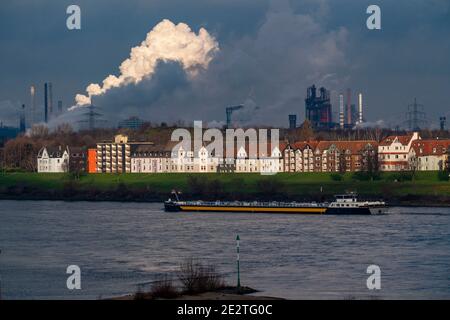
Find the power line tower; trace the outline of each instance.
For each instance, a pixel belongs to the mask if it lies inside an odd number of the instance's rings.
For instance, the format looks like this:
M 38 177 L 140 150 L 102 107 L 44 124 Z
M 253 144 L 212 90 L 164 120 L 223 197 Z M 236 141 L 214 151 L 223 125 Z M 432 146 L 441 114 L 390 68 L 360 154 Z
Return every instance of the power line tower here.
M 408 105 L 408 110 L 406 114 L 406 122 L 407 126 L 410 131 L 417 131 L 426 126 L 427 125 L 426 114 L 423 110 L 424 108 L 422 104 L 418 104 L 416 98 L 414 98 L 414 103 Z
M 81 115 L 87 118 L 83 120 L 79 120 L 78 123 L 83 123 L 87 124 L 88 129 L 91 130 L 95 129 L 97 124 L 106 122 L 107 121 L 99 118 L 103 116 L 104 115 L 100 113 L 95 110 L 99 110 L 99 108 L 91 104 L 87 107 L 85 107 L 89 110 Z

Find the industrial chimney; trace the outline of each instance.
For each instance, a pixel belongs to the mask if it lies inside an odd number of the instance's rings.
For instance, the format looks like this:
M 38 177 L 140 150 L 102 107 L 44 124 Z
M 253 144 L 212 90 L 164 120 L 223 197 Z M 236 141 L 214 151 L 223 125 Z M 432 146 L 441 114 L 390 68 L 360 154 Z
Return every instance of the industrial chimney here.
M 363 122 L 363 110 L 362 97 L 362 93 L 359 93 L 358 96 L 358 107 L 359 124 L 362 124 Z
M 19 129 L 22 133 L 26 131 L 25 116 L 25 104 L 22 104 L 22 109 L 20 114 L 20 118 Z
M 340 128 L 343 129 L 344 127 L 344 98 L 343 94 L 340 94 L 339 97 L 340 106 L 339 119 Z
M 48 121 L 48 85 L 46 82 L 44 85 L 44 122 L 47 123 Z
M 33 85 L 31 85 L 30 90 L 30 102 L 29 121 L 29 127 L 31 127 L 34 125 L 35 121 L 35 86 Z
M 289 116 L 288 114 L 289 120 L 289 129 L 295 129 L 297 126 L 297 116 L 294 114 L 290 114 Z
M 62 100 L 58 100 L 58 109 L 57 111 L 58 115 L 62 114 L 63 105 L 62 104 Z
M 445 130 L 446 121 L 446 117 L 444 116 L 443 116 L 439 118 L 440 122 L 440 130 L 443 131 Z
M 347 120 L 346 122 L 349 127 L 351 127 L 353 123 L 352 120 L 352 115 L 351 98 L 351 90 L 349 87 L 347 90 L 347 101 L 346 110 Z
M 53 112 L 53 101 L 52 88 L 52 84 L 51 81 L 48 85 L 48 108 L 49 106 L 48 112 L 49 118 L 52 118 Z

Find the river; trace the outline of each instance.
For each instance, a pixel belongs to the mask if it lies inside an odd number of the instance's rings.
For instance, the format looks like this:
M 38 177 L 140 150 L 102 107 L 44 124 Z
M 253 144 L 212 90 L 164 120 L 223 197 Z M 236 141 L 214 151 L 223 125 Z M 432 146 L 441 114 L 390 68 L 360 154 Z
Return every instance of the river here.
M 0 270 L 2 299 L 94 299 L 111 297 L 135 292 L 140 285 L 159 279 L 165 274 L 175 274 L 180 263 L 191 257 L 216 266 L 230 284 L 236 283 L 236 258 L 235 237 L 240 234 L 241 284 L 261 290 L 258 294 L 295 299 L 435 299 L 450 298 L 450 208 L 392 207 L 388 215 L 374 216 L 278 215 L 274 214 L 164 213 L 162 204 L 150 203 L 32 201 L 5 201 L 0 201 Z M 78 265 L 81 270 L 81 290 L 68 290 L 66 284 L 68 265 Z M 381 272 L 381 290 L 369 290 L 366 285 L 368 265 L 379 265 Z

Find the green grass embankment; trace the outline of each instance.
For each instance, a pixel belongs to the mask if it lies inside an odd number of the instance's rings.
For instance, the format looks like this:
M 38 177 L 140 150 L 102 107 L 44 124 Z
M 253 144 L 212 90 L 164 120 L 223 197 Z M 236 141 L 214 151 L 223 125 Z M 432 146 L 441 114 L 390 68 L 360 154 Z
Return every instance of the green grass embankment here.
M 381 198 L 404 204 L 450 204 L 450 182 L 442 179 L 437 172 L 417 172 L 413 175 L 404 173 L 382 173 L 374 180 L 348 173 L 342 175 L 326 173 L 281 173 L 271 176 L 256 174 L 178 174 L 95 174 L 83 175 L 78 179 L 69 174 L 7 173 L 0 173 L 0 197 L 4 199 L 48 199 L 81 200 L 159 201 L 167 198 L 173 188 L 183 191 L 185 197 L 192 197 L 206 199 L 238 199 L 299 200 L 318 199 L 351 190 L 369 198 Z

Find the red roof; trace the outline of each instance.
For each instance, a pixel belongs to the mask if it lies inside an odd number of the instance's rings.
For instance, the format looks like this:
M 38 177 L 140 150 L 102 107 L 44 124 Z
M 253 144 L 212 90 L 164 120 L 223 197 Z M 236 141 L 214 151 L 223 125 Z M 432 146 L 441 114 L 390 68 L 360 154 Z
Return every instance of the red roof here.
M 332 145 L 335 145 L 337 149 L 341 150 L 350 150 L 352 155 L 353 154 L 357 154 L 362 150 L 369 144 L 375 149 L 377 148 L 378 144 L 376 141 L 372 140 L 357 140 L 353 141 L 322 141 L 318 144 L 317 148 L 320 150 L 325 150 L 329 149 Z
M 450 148 L 450 139 L 443 140 L 435 139 L 433 140 L 415 140 L 412 144 L 411 146 L 414 150 L 417 156 L 442 155 L 447 153 L 449 148 Z
M 303 150 L 308 147 L 315 151 L 316 150 L 322 151 L 329 149 L 333 144 L 340 150 L 350 150 L 352 154 L 357 154 L 369 144 L 375 149 L 377 148 L 378 144 L 375 140 L 356 140 L 354 141 L 298 141 L 289 145 L 292 149 L 297 150 Z M 282 151 L 284 150 L 280 149 Z
M 308 147 L 309 147 L 314 150 L 317 146 L 319 143 L 319 141 L 297 141 L 291 145 L 293 149 L 296 149 L 303 150 Z
M 408 134 L 410 135 L 397 136 L 391 135 L 393 136 L 389 136 L 381 141 L 379 145 L 382 146 L 388 146 L 392 144 L 395 140 L 397 137 L 398 142 L 399 142 L 403 145 L 408 145 L 410 141 L 413 137 L 413 134 Z

